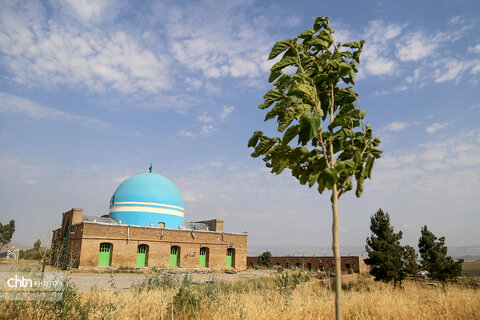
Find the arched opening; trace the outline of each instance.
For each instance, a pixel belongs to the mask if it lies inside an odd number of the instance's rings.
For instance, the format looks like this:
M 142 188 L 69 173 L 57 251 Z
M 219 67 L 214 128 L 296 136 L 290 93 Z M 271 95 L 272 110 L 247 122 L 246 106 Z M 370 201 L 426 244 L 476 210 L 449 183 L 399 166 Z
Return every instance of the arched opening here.
M 178 246 L 171 246 L 170 259 L 170 267 L 178 267 L 180 262 L 180 247 Z
M 209 249 L 206 247 L 201 247 L 200 250 L 199 267 L 209 267 Z
M 137 256 L 136 265 L 142 267 L 144 267 L 148 265 L 148 256 L 149 246 L 145 244 L 140 244 L 142 245 L 138 245 L 137 250 Z
M 102 243 L 100 244 L 99 253 L 99 258 L 98 265 L 101 266 L 109 266 L 111 265 L 111 261 L 113 248 L 113 244 L 109 243 Z
M 228 248 L 227 251 L 227 255 L 226 266 L 234 268 L 235 266 L 235 249 L 231 248 Z

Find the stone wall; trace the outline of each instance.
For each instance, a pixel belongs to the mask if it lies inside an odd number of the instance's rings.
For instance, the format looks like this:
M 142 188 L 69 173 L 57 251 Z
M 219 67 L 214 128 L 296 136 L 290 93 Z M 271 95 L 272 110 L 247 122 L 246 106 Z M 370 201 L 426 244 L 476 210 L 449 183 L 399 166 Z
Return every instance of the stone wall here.
M 272 266 L 276 265 L 285 268 L 295 268 L 297 267 L 309 270 L 312 269 L 314 270 L 325 271 L 333 270 L 334 264 L 334 257 L 308 256 L 274 256 L 272 259 Z M 363 257 L 355 256 L 343 256 L 341 259 L 341 267 L 343 272 L 348 273 L 365 273 L 369 271 L 368 267 L 365 263 Z M 258 257 L 247 257 L 247 267 L 253 267 L 258 266 Z

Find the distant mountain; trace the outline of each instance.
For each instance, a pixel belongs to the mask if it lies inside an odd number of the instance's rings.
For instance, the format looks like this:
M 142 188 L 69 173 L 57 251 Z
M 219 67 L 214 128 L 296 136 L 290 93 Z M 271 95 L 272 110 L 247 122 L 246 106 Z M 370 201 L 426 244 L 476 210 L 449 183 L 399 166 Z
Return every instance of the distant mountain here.
M 480 261 L 480 246 L 468 246 L 464 247 L 448 247 L 448 255 L 452 256 L 452 258 L 457 259 L 465 259 L 463 260 L 467 262 L 476 261 Z
M 22 250 L 28 250 L 34 248 L 31 246 L 27 246 L 19 244 L 13 243 L 9 243 L 2 248 L 1 252 L 5 252 L 10 251 L 17 249 Z
M 266 251 L 270 251 L 273 256 L 295 255 L 298 256 L 331 256 L 333 255 L 331 247 L 299 246 L 301 245 L 266 245 L 264 246 L 248 245 L 248 256 L 257 256 Z M 463 247 L 448 247 L 448 255 L 452 256 L 455 260 L 461 258 L 467 261 L 475 261 L 480 260 L 480 246 L 467 246 Z M 367 254 L 364 247 L 356 246 L 340 246 L 340 252 L 342 256 L 352 255 L 359 256 L 367 256 Z M 418 249 L 416 248 L 418 254 Z
M 270 251 L 273 256 L 284 256 L 288 255 L 295 256 L 331 256 L 333 255 L 331 247 L 299 246 L 301 245 L 269 245 L 261 246 L 249 245 L 247 249 L 247 256 L 257 256 L 266 251 Z M 349 246 L 340 247 L 340 252 L 342 256 L 352 255 L 357 256 L 366 256 L 366 252 L 364 248 L 365 247 Z

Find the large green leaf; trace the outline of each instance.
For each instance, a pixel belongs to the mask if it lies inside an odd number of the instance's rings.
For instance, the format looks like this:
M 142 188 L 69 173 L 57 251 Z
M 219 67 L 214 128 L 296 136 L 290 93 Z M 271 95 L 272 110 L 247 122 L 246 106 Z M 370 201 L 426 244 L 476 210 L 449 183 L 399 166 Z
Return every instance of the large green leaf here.
M 291 40 L 282 40 L 275 43 L 270 53 L 268 58 L 269 60 L 274 58 L 284 51 L 289 48 L 292 42 Z
M 255 131 L 253 135 L 249 140 L 248 145 L 248 147 L 255 147 L 257 144 L 259 139 L 263 136 L 263 132 L 261 131 Z
M 284 134 L 282 140 L 283 144 L 288 144 L 294 137 L 298 135 L 299 131 L 299 125 L 297 124 L 288 128 Z
M 362 195 L 363 191 L 363 182 L 364 182 L 363 180 L 359 180 L 357 179 L 356 196 L 356 197 L 360 197 Z
M 303 99 L 308 101 L 313 104 L 318 100 L 316 89 L 314 86 L 308 84 L 302 83 L 304 84 L 297 84 L 293 86 L 291 90 L 292 94 L 294 94 L 302 98 Z
M 299 122 L 300 126 L 299 136 L 299 140 L 298 140 L 300 144 L 305 145 L 318 133 L 321 127 L 321 119 L 318 113 L 313 114 L 307 110 L 300 118 Z
M 272 72 L 280 70 L 288 66 L 296 64 L 296 58 L 292 56 L 284 56 L 284 57 L 270 68 L 271 73 Z
M 361 48 L 363 45 L 362 41 L 353 41 L 345 43 L 341 46 L 345 47 L 354 48 Z
M 278 77 L 282 75 L 282 70 L 277 70 L 273 72 L 272 71 L 269 78 L 269 82 L 271 83 L 277 79 Z
M 323 183 L 327 189 L 332 189 L 335 184 L 337 181 L 338 177 L 336 173 L 332 170 L 328 168 L 324 170 L 323 170 L 320 177 L 323 181 Z
M 264 95 L 264 99 L 266 100 L 275 101 L 283 97 L 284 96 L 282 92 L 280 90 L 276 89 L 271 89 Z
M 252 157 L 257 157 L 264 154 L 274 146 L 276 142 L 276 139 L 272 138 L 267 138 L 263 140 L 257 145 L 257 146 L 254 153 L 252 153 Z
M 373 167 L 374 161 L 375 159 L 373 157 L 369 157 L 367 160 L 365 167 L 365 174 L 367 178 L 371 178 L 371 175 Z
M 314 172 L 310 174 L 308 180 L 310 189 L 315 183 L 316 183 L 321 172 L 319 171 L 315 172 Z
M 305 38 L 311 36 L 315 34 L 316 30 L 312 29 L 309 29 L 305 31 L 298 35 L 298 38 Z

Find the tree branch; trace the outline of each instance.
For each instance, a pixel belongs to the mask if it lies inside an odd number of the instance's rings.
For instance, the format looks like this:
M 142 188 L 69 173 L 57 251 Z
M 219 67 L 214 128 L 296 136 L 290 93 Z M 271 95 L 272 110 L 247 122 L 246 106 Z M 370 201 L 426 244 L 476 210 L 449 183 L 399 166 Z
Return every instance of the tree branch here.
M 328 156 L 327 156 L 325 144 L 324 144 L 321 132 L 320 130 L 317 134 L 317 139 L 318 139 L 320 143 L 322 148 L 322 152 L 324 156 L 326 163 L 327 167 L 330 168 L 331 168 L 329 163 L 328 160 Z

